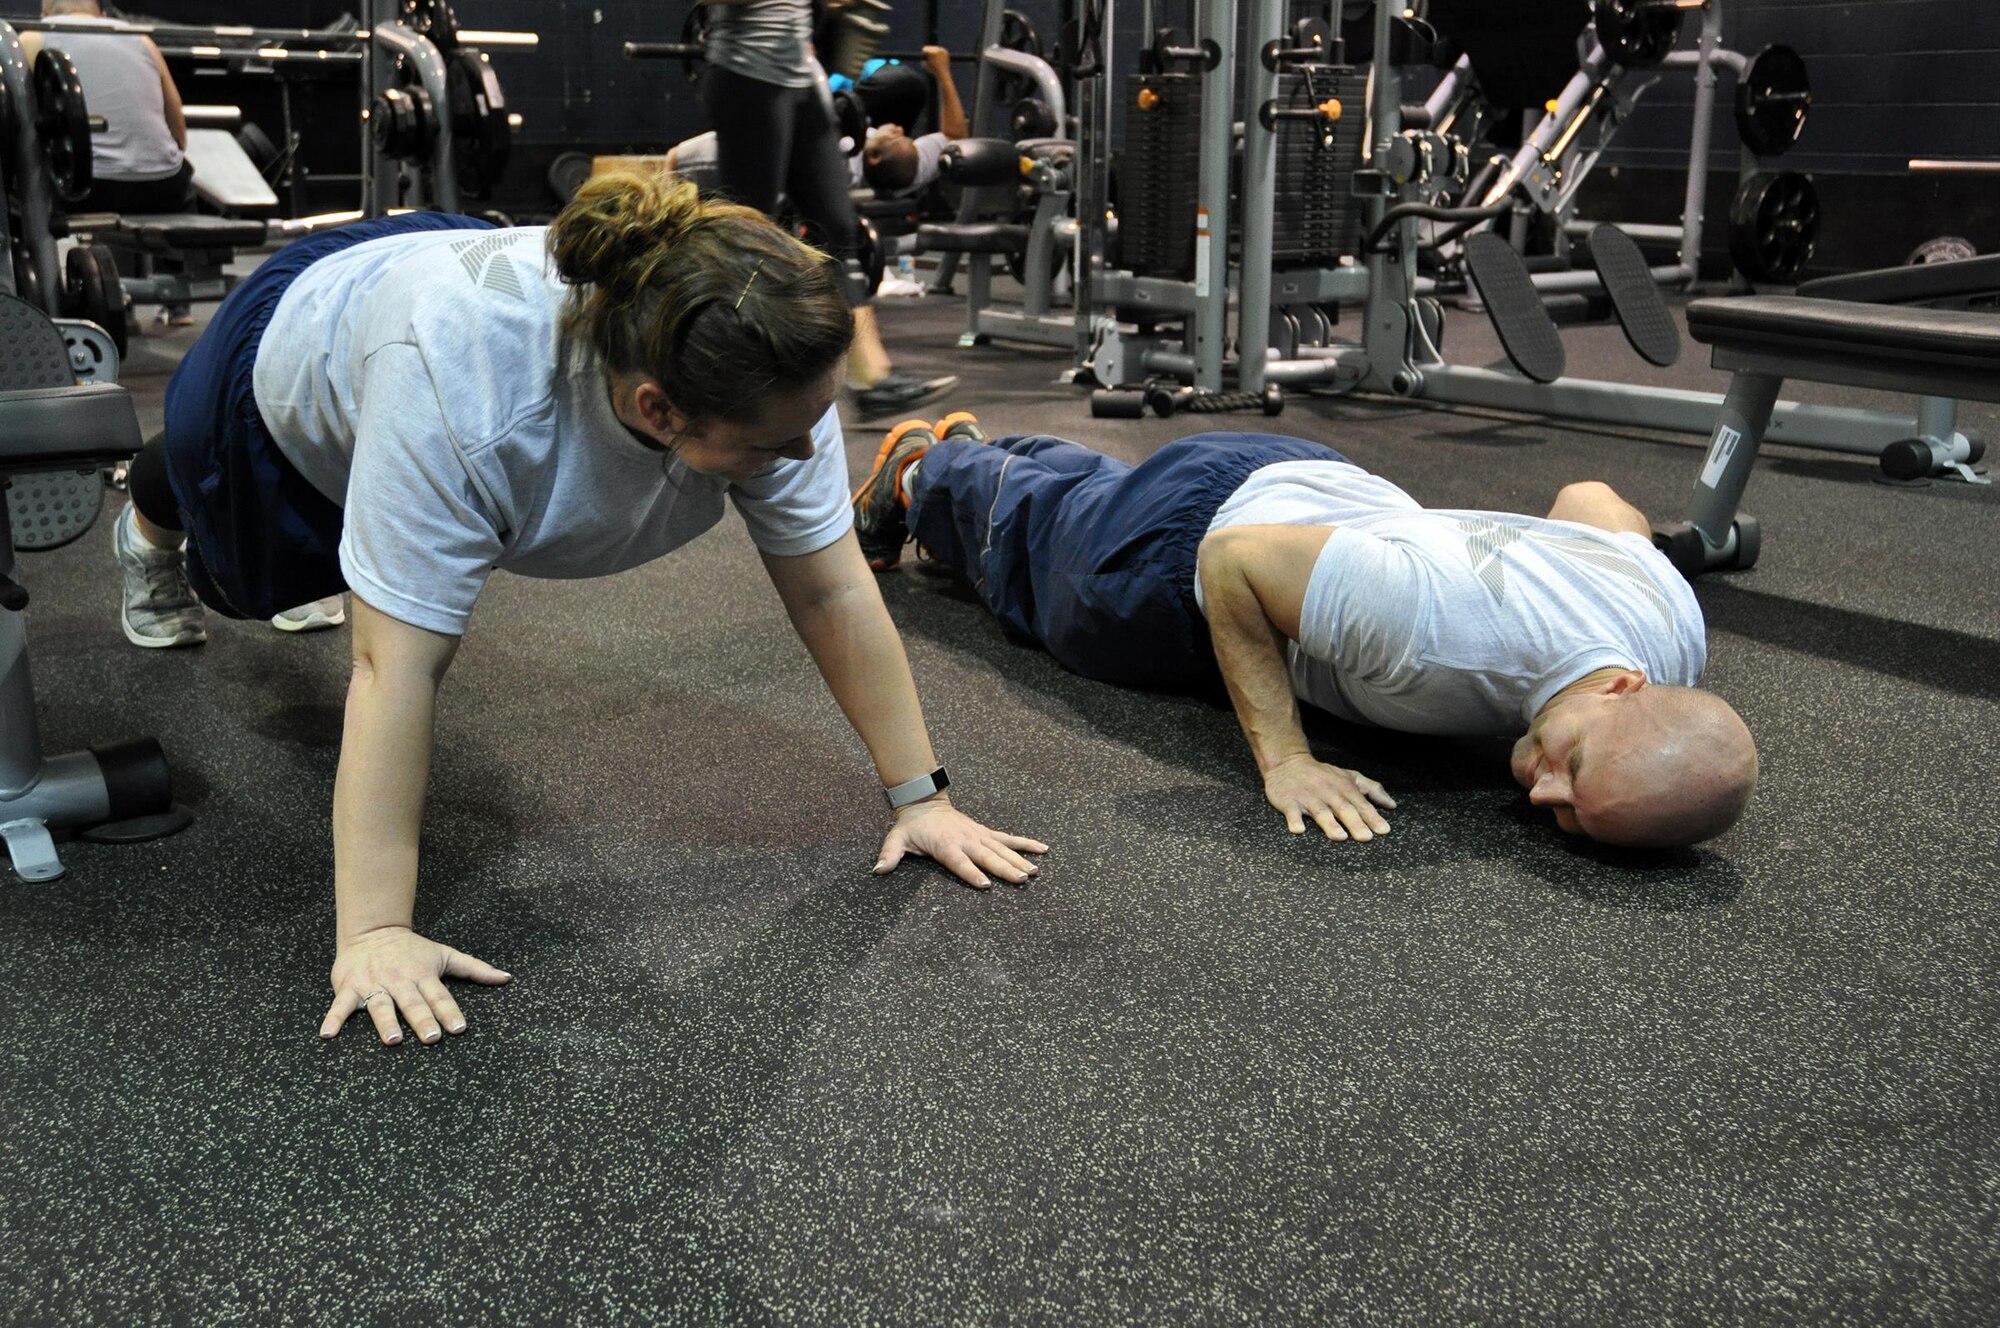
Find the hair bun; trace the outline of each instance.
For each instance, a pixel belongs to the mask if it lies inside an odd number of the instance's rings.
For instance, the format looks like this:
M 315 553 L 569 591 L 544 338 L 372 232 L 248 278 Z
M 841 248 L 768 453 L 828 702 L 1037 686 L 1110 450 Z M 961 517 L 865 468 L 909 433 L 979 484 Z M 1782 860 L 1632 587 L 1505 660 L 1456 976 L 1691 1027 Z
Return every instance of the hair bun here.
M 590 178 L 552 225 L 548 245 L 562 279 L 572 284 L 593 284 L 612 289 L 633 289 L 643 284 L 650 266 L 700 219 L 702 209 L 698 191 L 690 182 L 669 180 L 660 175 L 621 170 Z

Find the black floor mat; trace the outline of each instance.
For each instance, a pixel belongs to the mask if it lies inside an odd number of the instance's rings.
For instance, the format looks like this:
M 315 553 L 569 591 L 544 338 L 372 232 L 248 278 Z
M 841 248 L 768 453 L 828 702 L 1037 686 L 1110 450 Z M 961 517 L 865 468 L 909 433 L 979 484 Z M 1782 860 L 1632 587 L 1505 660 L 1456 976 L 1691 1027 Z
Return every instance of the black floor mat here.
M 331 956 L 331 798 L 353 638 L 217 621 L 199 651 L 137 651 L 121 637 L 108 534 L 21 559 L 43 740 L 52 751 L 148 732 L 161 737 L 197 825 L 156 845 L 64 845 L 71 875 L 48 886 L 0 883 L 0 1322 L 16 1324 L 799 1323 L 1990 1323 L 2000 1320 L 1991 1197 L 2000 1191 L 2000 947 L 1994 940 L 2000 806 L 2000 495 L 1963 486 L 1885 490 L 1870 459 L 1767 447 L 1750 488 L 1766 537 L 1758 569 L 1696 586 L 1711 628 L 1706 682 L 1743 712 L 1762 748 L 1762 780 L 1744 823 L 1708 847 L 1676 854 L 1606 854 L 1565 838 L 1507 779 L 1504 742 L 1444 742 L 1313 723 L 1318 751 L 1382 779 L 1399 800 L 1391 834 L 1365 847 L 1285 834 L 1227 707 L 1092 685 L 1007 637 L 964 590 L 915 560 L 877 581 L 903 637 L 958 806 L 1055 845 L 1032 887 L 972 893 L 921 861 L 871 875 L 886 817 L 870 766 L 790 627 L 739 519 L 659 562 L 601 581 L 492 580 L 441 695 L 417 925 L 515 973 L 505 989 L 454 985 L 471 1030 L 438 1049 L 315 1039 Z M 1436 506 L 1544 511 L 1562 483 L 1600 478 L 1658 517 L 1682 514 L 1706 440 L 1295 389 L 1281 418 L 1092 420 L 1060 350 L 955 347 L 963 306 L 932 298 L 879 307 L 899 369 L 965 378 L 949 406 L 974 410 L 994 434 L 1055 432 L 1133 461 L 1190 432 L 1268 425 L 1331 445 Z M 1578 375 L 1715 392 L 1726 378 L 1694 360 L 1655 370 L 1607 326 L 1566 334 Z M 129 379 L 150 432 L 181 335 L 136 337 Z M 1482 365 L 1502 354 L 1484 320 L 1449 314 L 1452 360 Z M 1797 385 L 1810 401 L 1875 408 L 1910 404 L 1838 386 Z M 1961 423 L 1996 435 L 2000 411 L 1968 403 Z M 847 440 L 857 479 L 879 439 Z

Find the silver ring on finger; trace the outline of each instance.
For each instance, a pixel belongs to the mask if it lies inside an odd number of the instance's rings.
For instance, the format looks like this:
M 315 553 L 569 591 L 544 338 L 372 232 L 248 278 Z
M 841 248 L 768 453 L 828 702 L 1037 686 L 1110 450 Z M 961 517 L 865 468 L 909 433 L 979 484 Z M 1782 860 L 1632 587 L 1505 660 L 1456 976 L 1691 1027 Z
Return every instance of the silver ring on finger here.
M 369 1006 L 373 999 L 386 994 L 386 989 L 378 987 L 368 994 L 362 997 L 360 1001 L 360 1007 L 365 1008 Z

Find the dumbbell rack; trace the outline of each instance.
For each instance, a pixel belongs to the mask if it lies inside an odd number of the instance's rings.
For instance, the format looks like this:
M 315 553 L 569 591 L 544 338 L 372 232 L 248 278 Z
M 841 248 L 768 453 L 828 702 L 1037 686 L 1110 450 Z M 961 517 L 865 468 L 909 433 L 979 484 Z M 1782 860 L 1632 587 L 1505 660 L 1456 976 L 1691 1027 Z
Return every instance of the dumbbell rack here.
M 483 45 L 533 49 L 539 38 L 529 33 L 474 32 L 459 28 L 449 5 L 441 0 L 367 0 L 368 23 L 362 53 L 368 107 L 363 141 L 364 213 L 378 218 L 397 206 L 463 212 L 466 198 L 488 196 L 508 158 L 512 130 L 519 117 L 509 112 Z

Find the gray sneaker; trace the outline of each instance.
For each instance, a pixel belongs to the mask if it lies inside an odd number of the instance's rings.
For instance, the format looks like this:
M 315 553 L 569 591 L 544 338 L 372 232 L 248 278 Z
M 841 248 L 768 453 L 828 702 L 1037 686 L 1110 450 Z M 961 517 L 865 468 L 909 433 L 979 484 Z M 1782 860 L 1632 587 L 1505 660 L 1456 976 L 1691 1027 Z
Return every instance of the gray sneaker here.
M 187 581 L 183 551 L 157 549 L 140 536 L 134 524 L 136 509 L 128 502 L 113 525 L 114 551 L 123 572 L 124 583 L 121 622 L 128 641 L 145 648 L 170 648 L 205 643 L 204 612 Z
M 279 613 L 271 619 L 272 626 L 282 631 L 297 633 L 321 630 L 339 626 L 346 621 L 343 595 L 335 594 Z

